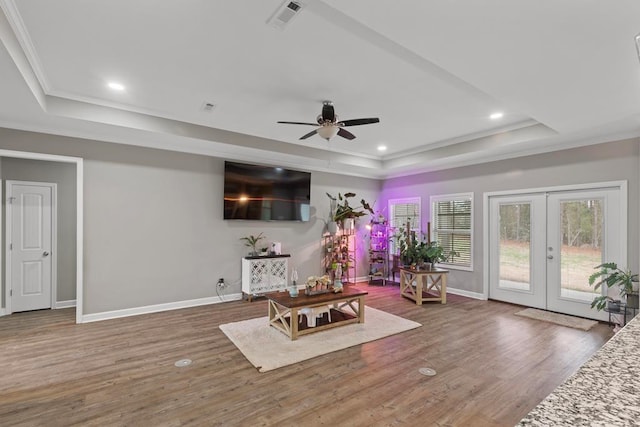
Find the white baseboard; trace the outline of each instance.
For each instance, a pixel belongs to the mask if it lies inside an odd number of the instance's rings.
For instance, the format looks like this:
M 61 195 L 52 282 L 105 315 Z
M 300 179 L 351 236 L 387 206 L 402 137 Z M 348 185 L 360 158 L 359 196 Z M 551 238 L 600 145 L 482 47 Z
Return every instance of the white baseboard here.
M 173 310 L 232 301 L 241 300 L 243 294 L 233 294 L 222 297 L 210 297 L 153 305 L 104 312 L 87 314 L 83 315 L 80 323 L 86 323 L 105 320 L 151 313 Z
M 0 308 L 0 316 L 4 316 L 6 314 L 6 310 L 4 308 Z
M 447 287 L 447 293 L 463 296 L 476 299 L 483 300 L 487 300 L 487 298 L 484 294 L 465 290 Z
M 55 304 L 54 309 L 60 309 L 65 308 L 76 307 L 76 300 L 68 300 L 64 301 L 57 301 Z

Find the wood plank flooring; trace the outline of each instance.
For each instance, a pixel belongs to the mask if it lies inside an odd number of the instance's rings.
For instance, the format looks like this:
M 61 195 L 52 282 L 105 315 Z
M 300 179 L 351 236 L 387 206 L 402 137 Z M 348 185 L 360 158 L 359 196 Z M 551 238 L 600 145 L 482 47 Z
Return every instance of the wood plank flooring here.
M 607 325 L 601 324 L 586 332 L 513 315 L 523 307 L 450 295 L 447 304 L 429 303 L 419 306 L 399 296 L 398 286 L 375 287 L 362 284 L 358 286 L 368 290 L 367 305 L 422 323 L 424 327 L 265 373 L 258 373 L 218 328 L 220 324 L 267 315 L 266 300 L 240 301 L 79 325 L 74 325 L 74 309 L 20 313 L 0 318 L 0 426 L 212 426 L 512 426 L 592 355 L 613 333 Z M 431 367 L 439 373 L 432 378 L 418 374 L 418 368 Z M 185 358 L 193 359 L 193 364 L 182 369 L 174 366 L 175 361 Z

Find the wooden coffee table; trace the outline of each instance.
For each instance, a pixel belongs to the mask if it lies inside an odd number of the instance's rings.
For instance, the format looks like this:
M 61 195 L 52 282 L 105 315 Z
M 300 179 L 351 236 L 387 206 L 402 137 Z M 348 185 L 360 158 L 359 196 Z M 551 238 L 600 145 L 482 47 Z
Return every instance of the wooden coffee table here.
M 268 301 L 268 315 L 270 325 L 284 333 L 292 340 L 296 340 L 298 336 L 353 323 L 364 323 L 364 307 L 366 292 L 350 286 L 345 286 L 342 293 L 329 293 L 310 296 L 301 293 L 298 297 L 292 297 L 286 292 L 276 292 L 264 294 Z M 301 325 L 300 310 L 306 308 L 310 309 L 329 306 L 331 304 L 330 313 L 331 322 L 327 319 L 318 320 L 315 327 L 310 327 L 305 322 Z

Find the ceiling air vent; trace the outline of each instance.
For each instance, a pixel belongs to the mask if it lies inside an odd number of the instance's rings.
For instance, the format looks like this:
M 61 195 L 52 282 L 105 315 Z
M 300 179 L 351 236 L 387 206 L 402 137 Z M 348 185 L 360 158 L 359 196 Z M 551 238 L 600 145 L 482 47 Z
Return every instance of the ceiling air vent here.
M 267 21 L 267 25 L 268 24 L 277 28 L 282 29 L 291 22 L 291 21 L 297 14 L 302 8 L 302 4 L 300 2 L 287 0 L 277 9 Z

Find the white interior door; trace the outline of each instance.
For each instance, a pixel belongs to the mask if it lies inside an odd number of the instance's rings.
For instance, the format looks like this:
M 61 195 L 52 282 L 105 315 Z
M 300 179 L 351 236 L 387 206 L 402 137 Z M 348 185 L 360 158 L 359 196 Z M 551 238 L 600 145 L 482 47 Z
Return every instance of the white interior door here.
M 6 189 L 7 199 L 7 287 L 8 291 L 7 308 L 12 312 L 52 308 L 53 260 L 52 252 L 53 244 L 53 209 L 55 184 L 21 182 L 17 181 L 7 181 Z
M 543 192 L 532 194 L 489 196 L 489 296 L 493 299 L 584 317 L 604 320 L 607 314 L 590 308 L 592 299 L 597 295 L 588 284 L 588 277 L 595 271 L 594 267 L 605 261 L 626 265 L 626 202 L 619 187 L 588 190 L 571 190 Z
M 527 194 L 515 196 L 499 196 L 490 198 L 490 235 L 490 266 L 489 271 L 490 297 L 499 300 L 539 308 L 545 308 L 546 302 L 545 269 L 545 255 L 544 248 L 546 213 L 545 198 L 544 194 Z

